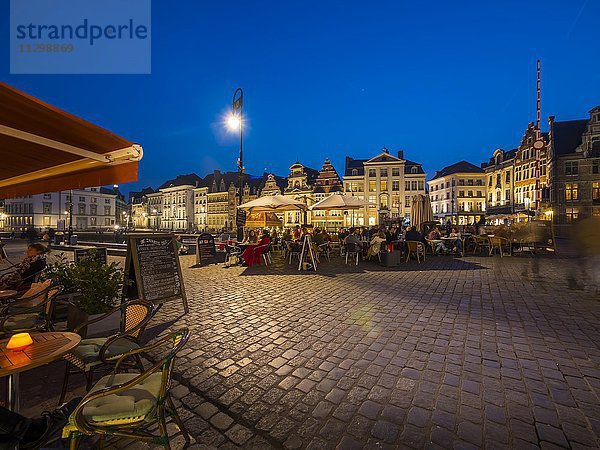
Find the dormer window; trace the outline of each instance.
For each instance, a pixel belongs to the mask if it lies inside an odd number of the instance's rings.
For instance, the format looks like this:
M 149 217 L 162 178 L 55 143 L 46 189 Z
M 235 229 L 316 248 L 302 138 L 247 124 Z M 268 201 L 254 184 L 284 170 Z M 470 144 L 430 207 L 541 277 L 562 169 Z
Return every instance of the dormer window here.
M 358 174 L 358 170 L 356 169 L 352 169 L 352 176 L 357 176 Z
M 412 167 L 411 169 L 411 173 L 414 174 L 418 173 L 418 168 L 416 167 Z

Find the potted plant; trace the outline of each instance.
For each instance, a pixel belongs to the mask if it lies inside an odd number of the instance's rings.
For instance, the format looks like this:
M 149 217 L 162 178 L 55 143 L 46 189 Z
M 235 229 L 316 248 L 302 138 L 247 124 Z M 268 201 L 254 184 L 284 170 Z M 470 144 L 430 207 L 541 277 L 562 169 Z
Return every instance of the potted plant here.
M 117 263 L 103 264 L 92 254 L 81 258 L 77 264 L 66 260 L 63 255 L 54 263 L 48 266 L 44 273 L 44 278 L 50 278 L 63 285 L 67 293 L 69 304 L 67 319 L 67 328 L 72 329 L 97 315 L 104 314 L 111 310 L 120 294 L 124 279 L 124 273 Z M 82 330 L 81 334 L 85 337 L 87 330 Z M 118 328 L 118 324 L 113 328 Z
M 63 286 L 63 292 L 57 297 L 57 301 L 54 310 L 54 319 L 63 319 L 67 317 L 67 305 L 76 303 L 77 299 L 80 295 L 73 272 L 73 263 L 68 260 L 62 252 L 56 258 L 55 262 L 47 266 L 41 276 L 41 280 L 50 279 Z

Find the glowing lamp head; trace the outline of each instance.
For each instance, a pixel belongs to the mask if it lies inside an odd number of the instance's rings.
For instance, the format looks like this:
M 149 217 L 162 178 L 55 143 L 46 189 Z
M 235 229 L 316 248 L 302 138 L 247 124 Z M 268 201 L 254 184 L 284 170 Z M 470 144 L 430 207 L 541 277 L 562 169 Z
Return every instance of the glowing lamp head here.
M 11 337 L 8 343 L 6 348 L 10 350 L 19 350 L 24 348 L 33 343 L 31 336 L 27 333 L 17 333 Z
M 238 115 L 232 114 L 227 118 L 227 126 L 231 131 L 235 131 L 238 130 L 241 125 L 241 121 Z

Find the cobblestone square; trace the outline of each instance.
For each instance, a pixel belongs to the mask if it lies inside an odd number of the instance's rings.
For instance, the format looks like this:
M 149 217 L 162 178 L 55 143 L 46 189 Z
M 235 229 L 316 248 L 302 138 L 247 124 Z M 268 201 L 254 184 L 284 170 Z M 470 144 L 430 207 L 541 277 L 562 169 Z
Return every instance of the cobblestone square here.
M 214 435 L 216 445 L 326 449 L 331 448 L 598 448 L 600 432 L 600 330 L 600 302 L 578 259 L 553 257 L 504 257 L 428 258 L 424 264 L 408 263 L 390 270 L 369 262 L 347 267 L 338 257 L 320 265 L 317 273 L 300 272 L 277 257 L 271 266 L 224 268 L 218 265 L 192 269 L 193 257 L 183 257 L 184 275 L 191 312 L 184 317 L 179 303 L 165 304 L 155 320 L 173 328 L 188 326 L 193 334 L 176 367 L 175 378 L 182 383 L 175 395 L 198 415 L 199 443 Z

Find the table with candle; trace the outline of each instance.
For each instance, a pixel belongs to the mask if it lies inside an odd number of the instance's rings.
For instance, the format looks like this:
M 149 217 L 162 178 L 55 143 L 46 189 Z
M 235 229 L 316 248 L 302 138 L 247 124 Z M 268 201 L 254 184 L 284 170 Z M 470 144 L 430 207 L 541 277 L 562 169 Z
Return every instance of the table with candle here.
M 43 333 L 22 333 L 16 334 L 11 337 L 0 340 L 0 378 L 6 377 L 8 385 L 8 408 L 18 413 L 19 407 L 19 373 L 50 363 L 59 359 L 79 344 L 81 338 L 78 334 L 67 332 L 45 332 Z

